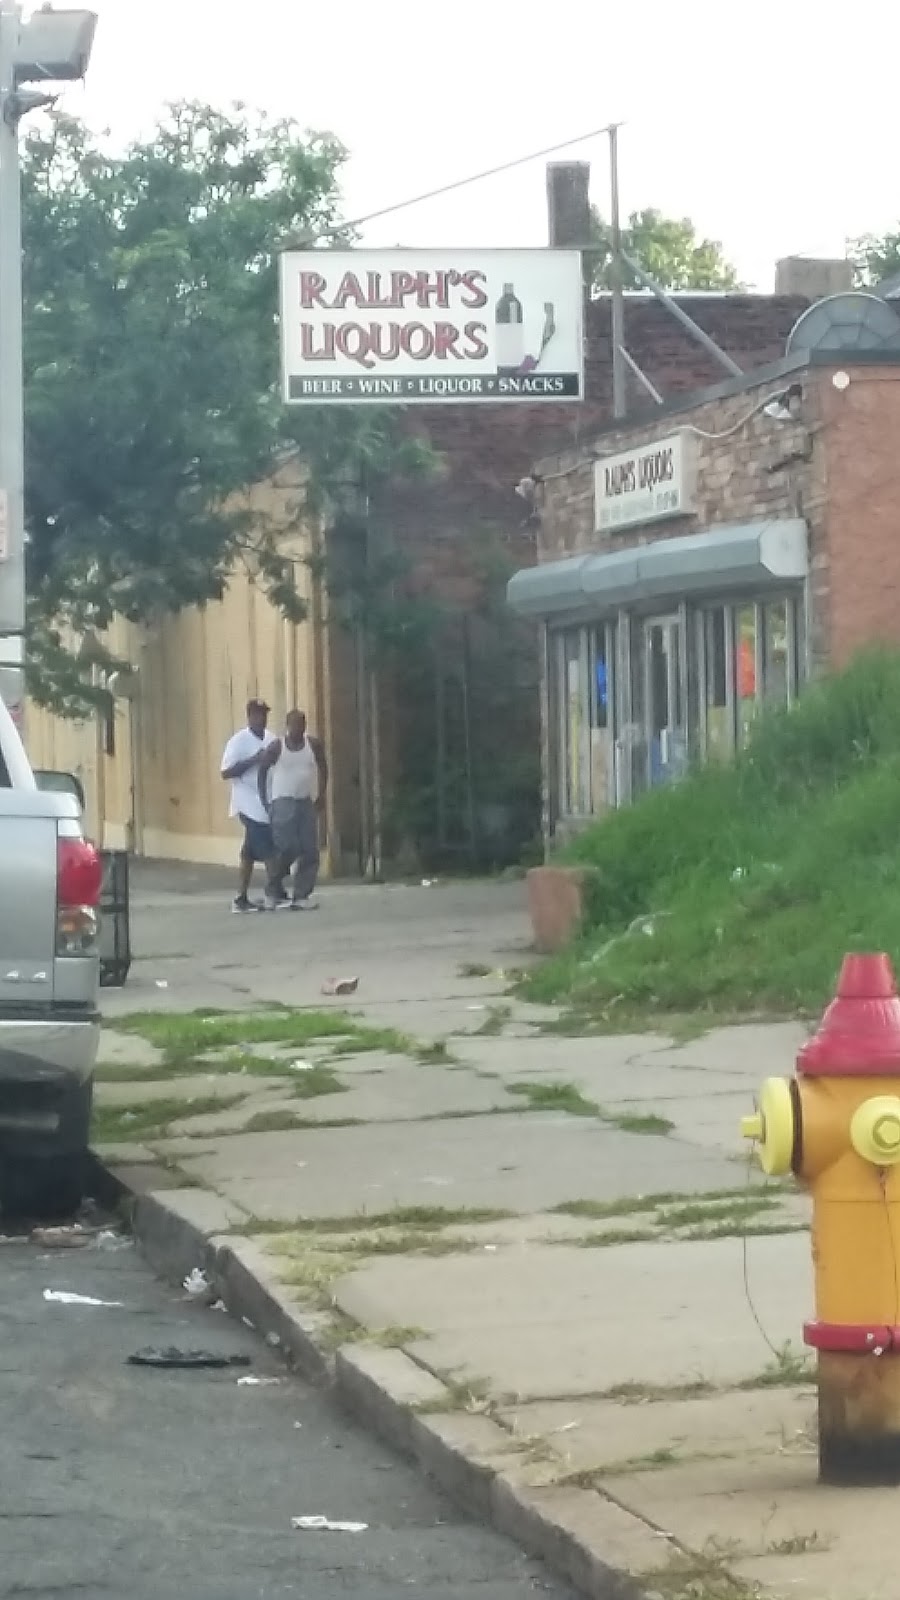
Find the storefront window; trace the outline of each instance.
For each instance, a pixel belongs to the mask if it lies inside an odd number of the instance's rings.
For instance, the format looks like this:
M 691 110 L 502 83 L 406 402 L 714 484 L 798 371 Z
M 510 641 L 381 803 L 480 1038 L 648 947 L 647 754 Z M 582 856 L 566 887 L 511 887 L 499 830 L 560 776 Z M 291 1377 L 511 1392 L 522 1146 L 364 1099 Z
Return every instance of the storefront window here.
M 581 815 L 590 813 L 590 748 L 592 695 L 590 679 L 589 636 L 587 628 L 577 628 L 558 633 L 553 654 L 557 675 L 556 715 L 557 767 L 559 778 L 559 807 L 562 815 Z
M 736 608 L 734 616 L 734 670 L 737 742 L 745 744 L 758 711 L 757 687 L 757 619 L 758 609 L 754 604 Z
M 633 799 L 648 787 L 678 778 L 688 766 L 688 733 L 691 739 L 691 754 L 700 760 L 728 759 L 746 743 L 758 714 L 765 708 L 792 704 L 802 672 L 802 605 L 798 597 L 786 595 L 776 599 L 728 600 L 660 615 L 621 611 L 617 619 L 556 631 L 552 636 L 550 685 L 558 815 L 565 817 L 589 817 Z
M 591 637 L 591 670 L 592 708 L 590 738 L 590 799 L 592 812 L 598 815 L 616 803 L 614 687 L 616 634 L 614 625 L 603 623 L 593 630 Z
M 788 602 L 768 603 L 764 608 L 763 692 L 766 703 L 785 706 L 788 702 L 791 693 L 788 624 Z
M 730 755 L 733 747 L 733 728 L 731 710 L 731 689 L 728 653 L 729 619 L 725 607 L 719 606 L 703 612 L 703 631 L 705 682 L 706 753 L 710 756 L 720 758 Z

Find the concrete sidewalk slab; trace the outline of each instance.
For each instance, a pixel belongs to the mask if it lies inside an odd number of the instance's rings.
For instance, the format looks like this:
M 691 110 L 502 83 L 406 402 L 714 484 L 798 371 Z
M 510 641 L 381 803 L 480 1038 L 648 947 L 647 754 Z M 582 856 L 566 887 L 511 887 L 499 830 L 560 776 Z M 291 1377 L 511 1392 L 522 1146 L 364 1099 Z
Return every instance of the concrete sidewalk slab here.
M 563 1401 L 525 1403 L 500 1411 L 499 1417 L 516 1438 L 549 1441 L 569 1474 L 622 1475 L 630 1463 L 635 1474 L 693 1459 L 744 1459 L 748 1453 L 813 1455 L 815 1450 L 815 1387 L 732 1390 L 681 1399 L 647 1399 L 637 1384 L 630 1403 L 576 1397 Z
M 736 1186 L 735 1165 L 726 1158 L 692 1148 L 673 1139 L 624 1133 L 590 1119 L 557 1114 L 528 1113 L 480 1116 L 414 1123 L 377 1123 L 309 1132 L 233 1135 L 210 1154 L 181 1160 L 191 1178 L 231 1197 L 258 1217 L 274 1220 L 356 1214 L 440 1203 L 449 1207 L 502 1209 L 516 1212 L 545 1211 L 566 1202 L 588 1199 L 598 1202 L 668 1190 L 687 1193 Z
M 441 1374 L 465 1380 L 485 1380 L 492 1395 L 515 1395 L 519 1400 L 601 1394 L 622 1385 L 674 1387 L 699 1383 L 732 1384 L 754 1378 L 772 1361 L 747 1303 L 740 1239 L 652 1242 L 596 1248 L 530 1245 L 431 1260 L 406 1255 L 370 1261 L 335 1284 L 337 1308 L 364 1326 L 400 1325 L 421 1330 L 423 1337 L 407 1346 L 413 1356 Z M 808 1236 L 787 1234 L 747 1241 L 748 1277 L 756 1311 L 775 1349 L 799 1340 L 799 1330 L 810 1303 L 811 1277 Z

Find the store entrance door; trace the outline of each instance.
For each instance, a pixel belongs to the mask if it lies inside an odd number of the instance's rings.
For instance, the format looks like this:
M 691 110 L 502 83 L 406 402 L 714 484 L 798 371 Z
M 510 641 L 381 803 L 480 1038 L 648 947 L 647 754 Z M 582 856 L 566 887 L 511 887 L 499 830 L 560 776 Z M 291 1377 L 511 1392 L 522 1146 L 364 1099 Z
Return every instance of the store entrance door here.
M 687 760 L 687 745 L 685 721 L 686 694 L 684 680 L 681 619 L 676 615 L 648 618 L 644 624 L 645 716 L 645 737 L 648 763 L 647 782 L 651 788 L 666 783 L 684 772 Z

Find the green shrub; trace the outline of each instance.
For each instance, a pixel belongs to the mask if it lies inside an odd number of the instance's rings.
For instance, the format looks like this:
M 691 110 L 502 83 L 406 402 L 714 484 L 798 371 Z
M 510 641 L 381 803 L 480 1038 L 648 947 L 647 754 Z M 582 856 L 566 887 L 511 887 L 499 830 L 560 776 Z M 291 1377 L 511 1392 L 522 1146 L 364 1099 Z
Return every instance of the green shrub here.
M 674 787 L 659 789 L 581 834 L 564 857 L 591 870 L 585 927 L 575 947 L 536 971 L 528 986 L 536 999 L 569 997 L 583 1005 L 623 1004 L 662 1009 L 816 1009 L 826 1000 L 843 953 L 851 948 L 900 952 L 900 654 L 879 650 L 860 656 L 845 672 L 810 686 L 795 709 L 765 715 L 755 727 L 748 748 L 730 765 L 699 768 Z

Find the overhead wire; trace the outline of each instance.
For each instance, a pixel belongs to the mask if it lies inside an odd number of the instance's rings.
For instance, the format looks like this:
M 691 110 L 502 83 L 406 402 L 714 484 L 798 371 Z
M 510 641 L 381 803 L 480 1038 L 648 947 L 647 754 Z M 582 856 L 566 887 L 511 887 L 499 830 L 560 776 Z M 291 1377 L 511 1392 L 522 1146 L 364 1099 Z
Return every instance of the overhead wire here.
M 311 245 L 362 227 L 369 223 L 440 197 L 470 185 L 490 178 L 588 141 L 608 132 L 610 124 L 593 130 L 467 176 L 441 185 L 433 189 L 383 207 L 350 220 L 332 225 L 307 237 L 300 234 L 295 242 Z

